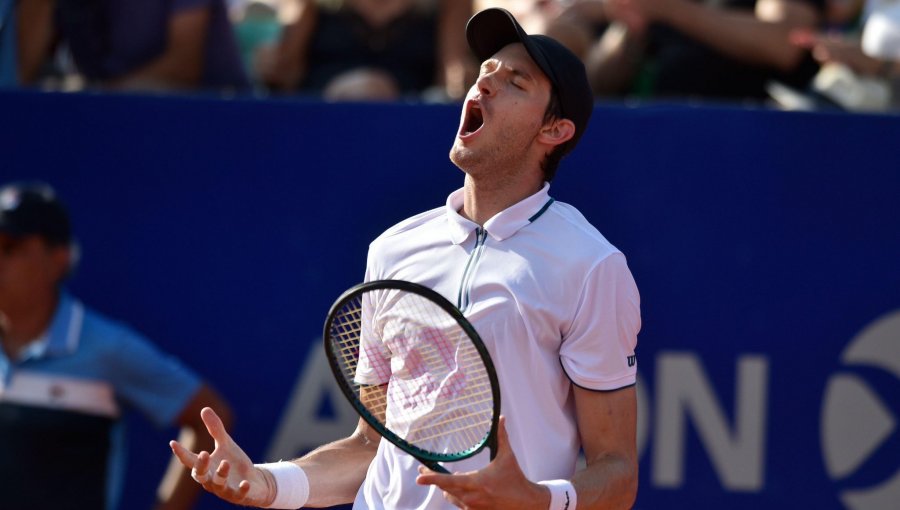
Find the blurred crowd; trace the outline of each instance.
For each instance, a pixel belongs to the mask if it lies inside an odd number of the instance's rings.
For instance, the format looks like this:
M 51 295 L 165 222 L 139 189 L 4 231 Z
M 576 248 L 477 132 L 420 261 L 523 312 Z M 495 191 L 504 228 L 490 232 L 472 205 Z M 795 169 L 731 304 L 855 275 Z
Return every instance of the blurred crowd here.
M 68 90 L 200 91 L 223 94 L 298 95 L 320 97 L 330 101 L 460 100 L 474 81 L 478 66 L 464 41 L 464 25 L 472 13 L 487 7 L 503 7 L 514 13 L 528 32 L 554 36 L 584 59 L 598 100 L 678 100 L 775 105 L 789 109 L 838 109 L 854 111 L 888 111 L 900 108 L 900 0 L 0 0 L 0 86 Z

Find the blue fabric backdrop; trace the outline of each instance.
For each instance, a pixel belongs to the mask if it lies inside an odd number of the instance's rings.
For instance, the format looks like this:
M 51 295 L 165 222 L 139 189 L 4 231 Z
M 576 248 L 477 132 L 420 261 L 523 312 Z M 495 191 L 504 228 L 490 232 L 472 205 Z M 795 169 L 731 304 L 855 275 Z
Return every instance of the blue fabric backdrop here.
M 880 509 L 900 491 L 900 321 L 900 117 L 791 113 L 746 109 L 665 105 L 634 107 L 599 105 L 579 149 L 564 163 L 550 194 L 577 207 L 626 254 L 642 294 L 644 323 L 638 353 L 641 399 L 639 509 L 756 508 Z M 457 106 L 330 104 L 304 101 L 0 93 L 0 180 L 41 179 L 53 184 L 70 207 L 83 251 L 83 262 L 70 284 L 75 293 L 106 314 L 126 320 L 199 371 L 231 400 L 239 417 L 233 434 L 254 458 L 300 452 L 331 436 L 347 433 L 348 414 L 314 358 L 325 312 L 339 292 L 362 279 L 368 242 L 389 225 L 442 202 L 463 180 L 446 156 L 459 119 Z M 156 431 L 139 419 L 131 419 L 133 443 L 124 509 L 149 508 L 173 431 Z M 205 496 L 202 509 L 229 508 Z

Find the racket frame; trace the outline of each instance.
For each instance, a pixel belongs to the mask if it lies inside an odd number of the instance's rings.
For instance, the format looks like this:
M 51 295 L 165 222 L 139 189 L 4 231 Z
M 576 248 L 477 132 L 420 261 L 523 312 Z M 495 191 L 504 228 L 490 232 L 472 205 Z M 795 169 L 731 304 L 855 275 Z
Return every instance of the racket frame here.
M 330 308 L 323 329 L 323 342 L 330 367 L 342 392 L 360 416 L 383 437 L 436 472 L 450 473 L 437 462 L 454 462 L 474 456 L 487 446 L 490 450 L 490 457 L 492 461 L 496 454 L 497 431 L 501 406 L 498 377 L 490 355 L 479 334 L 458 308 L 436 291 L 420 284 L 402 280 L 376 280 L 355 285 L 341 294 Z M 489 432 L 479 444 L 460 452 L 449 454 L 437 453 L 422 449 L 408 442 L 390 430 L 362 403 L 354 386 L 347 379 L 332 346 L 330 330 L 336 314 L 350 301 L 370 291 L 376 290 L 399 290 L 419 295 L 429 300 L 449 314 L 466 333 L 480 356 L 486 370 L 491 386 L 493 405 L 492 421 Z

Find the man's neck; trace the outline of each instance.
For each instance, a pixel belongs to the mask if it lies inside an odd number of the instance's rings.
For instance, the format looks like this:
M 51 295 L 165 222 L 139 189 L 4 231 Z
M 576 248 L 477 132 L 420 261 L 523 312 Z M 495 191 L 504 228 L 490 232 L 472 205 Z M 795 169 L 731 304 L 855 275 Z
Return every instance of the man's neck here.
M 539 179 L 526 180 L 522 179 L 512 182 L 508 181 L 504 182 L 477 180 L 466 174 L 464 189 L 464 201 L 463 210 L 459 212 L 468 219 L 482 226 L 492 217 L 515 204 L 536 193 L 543 187 L 543 181 Z

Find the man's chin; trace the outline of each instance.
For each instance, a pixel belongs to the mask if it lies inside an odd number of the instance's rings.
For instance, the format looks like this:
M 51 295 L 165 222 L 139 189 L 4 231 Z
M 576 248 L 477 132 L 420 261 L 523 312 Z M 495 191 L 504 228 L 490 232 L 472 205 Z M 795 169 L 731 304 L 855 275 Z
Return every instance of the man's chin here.
M 460 147 L 459 141 L 460 140 L 456 139 L 450 149 L 449 154 L 450 159 L 453 163 L 458 165 L 461 158 L 462 147 Z
M 455 165 L 464 170 L 473 163 L 475 159 L 475 155 L 472 150 L 464 147 L 460 143 L 458 139 L 451 148 L 449 154 L 450 159 Z

